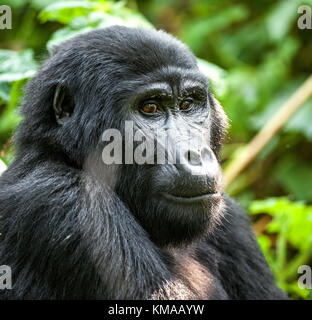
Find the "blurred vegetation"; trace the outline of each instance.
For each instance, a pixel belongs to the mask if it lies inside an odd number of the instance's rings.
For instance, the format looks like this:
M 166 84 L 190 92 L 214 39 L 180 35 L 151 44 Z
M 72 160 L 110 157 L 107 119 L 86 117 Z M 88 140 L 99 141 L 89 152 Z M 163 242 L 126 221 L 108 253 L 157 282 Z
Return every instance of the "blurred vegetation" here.
M 7 165 L 12 161 L 14 154 L 11 136 L 20 119 L 16 111 L 19 105 L 25 83 L 34 75 L 39 64 L 53 46 L 79 33 L 116 24 L 139 27 L 164 29 L 186 42 L 198 58 L 198 62 L 202 70 L 210 79 L 213 91 L 224 107 L 231 124 L 227 141 L 223 151 L 222 160 L 225 166 L 237 153 L 259 130 L 302 83 L 312 71 L 312 30 L 301 30 L 297 28 L 298 6 L 305 4 L 312 6 L 312 0 L 260 0 L 256 1 L 238 0 L 145 0 L 122 2 L 102 0 L 84 1 L 26 0 L 6 0 L 5 4 L 11 6 L 13 14 L 13 30 L 0 30 L 0 157 Z M 287 291 L 292 298 L 308 299 L 308 291 L 297 288 L 297 269 L 300 264 L 312 264 L 312 99 L 309 99 L 262 151 L 254 161 L 227 189 L 250 213 L 259 242 L 277 280 L 278 285 Z

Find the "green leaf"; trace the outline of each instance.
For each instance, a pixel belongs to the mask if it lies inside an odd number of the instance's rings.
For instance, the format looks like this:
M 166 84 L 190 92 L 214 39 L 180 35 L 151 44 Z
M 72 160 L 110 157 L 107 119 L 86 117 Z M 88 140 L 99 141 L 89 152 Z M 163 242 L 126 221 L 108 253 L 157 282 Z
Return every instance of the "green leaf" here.
M 266 213 L 272 216 L 273 220 L 268 225 L 266 231 L 272 233 L 281 233 L 283 230 L 283 237 L 286 237 L 288 243 L 290 243 L 293 247 L 303 251 L 309 250 L 312 243 L 312 206 L 308 206 L 300 202 L 292 202 L 286 198 L 271 198 L 264 200 L 257 200 L 252 202 L 249 209 L 251 214 Z
M 114 25 L 124 25 L 129 27 L 148 28 L 154 28 L 142 15 L 131 10 L 123 7 L 121 3 L 117 3 L 115 4 L 111 4 L 110 7 L 104 7 L 97 11 L 93 11 L 85 15 L 77 16 L 70 21 L 67 26 L 63 28 L 56 31 L 52 36 L 48 42 L 47 47 L 50 52 L 53 50 L 53 47 L 58 45 L 65 41 L 70 39 L 76 36 L 96 29 L 108 27 Z M 103 12 L 106 10 L 108 12 Z
M 10 135 L 16 127 L 19 122 L 20 122 L 21 118 L 18 114 L 16 110 L 19 104 L 20 99 L 23 93 L 23 88 L 27 80 L 28 79 L 23 79 L 13 83 L 10 95 L 9 103 L 2 113 L 0 119 L 0 136 L 2 135 L 6 136 L 9 132 Z
M 278 41 L 285 37 L 296 20 L 298 16 L 297 11 L 300 4 L 301 0 L 280 0 L 269 13 L 267 17 L 266 22 L 268 33 L 270 37 L 273 41 Z
M 7 103 L 8 101 L 9 103 L 10 97 L 10 93 L 11 89 L 8 83 L 4 82 L 0 82 L 0 103 L 3 102 Z
M 285 131 L 292 132 L 300 132 L 306 136 L 311 142 L 312 140 L 312 128 L 311 124 L 312 116 L 312 100 L 310 99 L 296 112 L 286 125 L 285 130 Z
M 2 139 L 8 138 L 11 134 L 20 120 L 20 117 L 16 114 L 15 110 L 19 104 L 19 100 L 22 94 L 22 90 L 28 79 L 36 73 L 37 65 L 33 58 L 33 50 L 26 50 L 18 52 L 7 50 L 0 50 L 0 99 L 4 102 L 8 104 L 1 114 L 0 121 L 0 135 Z
M 7 105 L 1 113 L 0 122 L 0 135 L 3 141 L 8 138 L 16 127 L 20 120 L 20 118 L 16 113 L 16 109 L 19 104 L 20 97 L 22 96 L 22 90 L 27 80 L 35 74 L 37 67 L 37 65 L 33 58 L 33 50 L 26 50 L 18 52 L 7 50 L 0 50 L 0 97 Z
M 63 28 L 58 30 L 54 33 L 53 34 L 50 39 L 47 43 L 47 48 L 49 52 L 53 52 L 53 47 L 60 45 L 61 43 L 74 37 L 92 30 L 94 29 L 92 27 L 88 27 L 79 29 L 76 30 L 69 27 L 65 27 Z
M 12 82 L 32 77 L 36 72 L 37 68 L 37 64 L 33 58 L 33 52 L 30 48 L 19 52 L 8 50 L 0 50 L 0 82 Z
M 241 5 L 235 5 L 216 12 L 208 17 L 207 16 L 192 20 L 191 23 L 186 23 L 183 27 L 181 34 L 182 40 L 188 44 L 196 54 L 201 47 L 202 47 L 204 43 L 204 39 L 214 32 L 222 30 L 228 27 L 235 22 L 242 21 L 248 17 L 249 13 L 246 7 Z
M 274 258 L 272 254 L 271 247 L 272 244 L 270 239 L 268 236 L 260 234 L 257 238 L 258 241 L 262 251 L 271 268 L 272 268 L 272 270 L 275 274 L 276 264 Z
M 86 15 L 90 13 L 93 9 L 97 7 L 95 3 L 88 1 L 64 1 L 51 4 L 39 13 L 39 18 L 43 23 L 49 21 L 57 21 L 64 24 L 67 24 L 76 17 Z
M 297 281 L 294 281 L 293 283 L 285 285 L 284 290 L 286 290 L 291 296 L 290 295 L 291 299 L 293 294 L 294 295 L 294 299 L 298 299 L 298 297 L 302 299 L 308 300 L 312 300 L 312 298 L 309 294 L 309 290 L 307 289 L 300 289 Z
M 211 82 L 212 87 L 214 91 L 219 98 L 223 96 L 226 92 L 227 88 L 227 84 L 226 79 L 227 72 L 223 69 L 214 64 L 199 58 L 197 58 L 197 62 L 200 70 Z
M 274 175 L 278 181 L 282 184 L 286 191 L 295 196 L 299 200 L 312 200 L 312 168 L 310 163 L 306 163 L 295 156 L 289 156 L 283 158 L 277 163 Z
M 115 3 L 111 10 L 111 17 L 116 17 L 120 18 L 123 22 L 122 24 L 129 27 L 146 28 L 154 28 L 154 26 L 141 14 L 140 13 L 122 6 L 121 7 L 119 3 L 116 4 Z

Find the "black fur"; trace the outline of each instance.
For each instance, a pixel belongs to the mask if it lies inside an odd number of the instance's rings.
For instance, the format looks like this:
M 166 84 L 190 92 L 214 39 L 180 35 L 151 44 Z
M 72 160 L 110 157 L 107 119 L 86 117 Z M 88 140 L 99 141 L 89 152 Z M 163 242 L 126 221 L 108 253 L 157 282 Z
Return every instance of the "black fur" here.
M 200 112 L 207 115 L 204 122 L 197 116 L 188 121 L 201 126 L 210 131 L 209 146 L 217 159 L 227 123 L 222 109 L 210 93 L 204 77 L 200 74 L 194 57 L 185 45 L 164 32 L 133 29 L 115 26 L 82 35 L 59 46 L 28 85 L 22 111 L 24 118 L 16 135 L 17 155 L 15 161 L 0 178 L 0 265 L 8 265 L 12 267 L 13 289 L 0 291 L 0 298 L 7 299 L 282 299 L 287 297 L 275 284 L 267 263 L 259 249 L 244 212 L 228 197 L 201 206 L 172 204 L 158 196 L 162 190 L 186 192 L 190 189 L 199 191 L 212 186 L 206 180 L 191 177 L 174 166 L 142 165 L 104 166 L 100 159 L 102 133 L 107 128 L 123 128 L 124 120 L 136 119 L 137 123 L 152 125 L 146 120 L 140 120 L 129 101 L 141 87 L 152 82 L 166 81 L 174 88 L 187 79 L 201 82 L 206 89 L 207 98 Z M 64 87 L 74 109 L 64 113 L 52 105 L 59 87 Z M 222 187 L 213 179 L 215 188 Z

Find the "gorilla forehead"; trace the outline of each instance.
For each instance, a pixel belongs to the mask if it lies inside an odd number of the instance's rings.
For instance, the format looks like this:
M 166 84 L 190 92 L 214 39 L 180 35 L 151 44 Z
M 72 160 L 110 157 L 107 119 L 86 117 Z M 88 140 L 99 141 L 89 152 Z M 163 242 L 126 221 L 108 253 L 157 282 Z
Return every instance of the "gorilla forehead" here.
M 110 72 L 112 76 L 116 76 L 122 79 L 126 74 L 128 78 L 137 75 L 144 75 L 167 66 L 174 66 L 186 69 L 190 69 L 197 68 L 195 57 L 184 44 L 172 36 L 163 31 L 132 28 L 121 26 L 114 26 L 108 28 L 97 30 L 78 36 L 55 48 L 52 60 L 57 61 L 59 66 L 59 61 L 64 61 L 67 66 L 79 66 L 80 72 L 86 72 L 103 71 Z

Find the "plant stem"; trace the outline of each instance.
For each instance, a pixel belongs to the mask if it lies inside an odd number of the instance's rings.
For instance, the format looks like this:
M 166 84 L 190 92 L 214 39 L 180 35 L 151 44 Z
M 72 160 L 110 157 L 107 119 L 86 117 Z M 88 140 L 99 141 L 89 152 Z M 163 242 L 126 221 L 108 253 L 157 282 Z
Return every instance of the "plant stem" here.
M 312 75 L 310 75 L 306 81 L 295 92 L 260 131 L 253 139 L 233 160 L 226 168 L 224 171 L 224 188 L 230 185 L 235 178 L 240 174 L 257 155 L 282 127 L 289 119 L 312 95 Z

